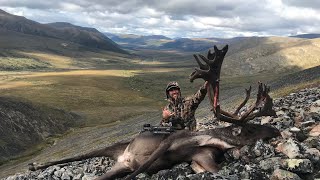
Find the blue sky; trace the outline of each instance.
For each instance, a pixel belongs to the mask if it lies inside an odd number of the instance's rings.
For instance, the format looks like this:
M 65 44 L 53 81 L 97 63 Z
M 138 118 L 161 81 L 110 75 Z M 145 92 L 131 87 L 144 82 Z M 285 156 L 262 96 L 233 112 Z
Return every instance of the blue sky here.
M 27 18 L 41 23 L 62 22 L 68 22 L 80 26 L 93 27 L 103 32 L 145 35 L 157 34 L 158 35 L 164 35 L 172 38 L 179 37 L 199 38 L 204 37 L 212 37 L 227 38 L 239 36 L 286 36 L 307 33 L 320 33 L 320 1 L 306 0 L 216 0 L 142 0 L 63 0 L 45 1 L 23 0 L 0 0 L 0 9 L 1 9 L 13 14 L 23 16 Z

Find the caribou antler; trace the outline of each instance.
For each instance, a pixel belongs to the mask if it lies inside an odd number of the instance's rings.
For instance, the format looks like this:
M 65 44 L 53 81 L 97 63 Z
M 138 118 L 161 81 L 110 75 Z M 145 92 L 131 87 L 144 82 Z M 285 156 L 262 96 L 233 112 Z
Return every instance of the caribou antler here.
M 255 104 L 250 107 L 247 111 L 241 114 L 239 113 L 241 108 L 246 104 L 250 97 L 251 89 L 251 85 L 249 89 L 246 89 L 246 97 L 244 100 L 235 111 L 234 113 L 230 113 L 220 109 L 219 98 L 219 87 L 220 75 L 222 63 L 226 54 L 228 50 L 228 44 L 220 50 L 214 45 L 214 53 L 210 49 L 208 52 L 207 58 L 202 55 L 194 55 L 195 59 L 197 62 L 200 68 L 196 68 L 194 72 L 190 76 L 190 81 L 192 82 L 196 79 L 201 78 L 209 82 L 208 90 L 208 94 L 210 102 L 213 107 L 213 111 L 218 120 L 236 124 L 241 125 L 252 119 L 259 116 L 270 115 L 275 115 L 275 111 L 271 109 L 273 105 L 272 99 L 269 95 L 270 88 L 260 82 L 259 82 L 257 98 Z M 205 63 L 204 65 L 198 57 L 199 56 Z
M 258 91 L 256 101 L 248 110 L 241 114 L 239 114 L 239 109 L 244 106 L 248 99 L 249 99 L 250 91 L 246 89 L 247 95 L 247 96 L 243 103 L 241 103 L 237 110 L 236 109 L 237 114 L 233 113 L 233 114 L 223 111 L 224 110 L 215 111 L 216 116 L 221 118 L 219 118 L 219 120 L 240 125 L 245 123 L 255 118 L 255 117 L 266 116 L 272 116 L 276 115 L 274 110 L 272 109 L 273 105 L 272 99 L 269 95 L 268 93 L 270 90 L 270 88 L 260 82 L 259 81 Z M 217 113 L 221 113 L 222 114 L 217 114 Z
M 225 47 L 220 50 L 215 46 L 214 45 L 214 50 L 213 54 L 210 49 L 207 56 L 207 58 L 200 54 L 198 56 L 194 54 L 194 56 L 196 60 L 199 65 L 200 69 L 195 67 L 195 71 L 190 75 L 190 80 L 192 83 L 194 79 L 202 78 L 207 81 L 211 83 L 212 82 L 213 83 L 218 80 L 219 80 L 222 63 L 224 59 L 224 57 L 228 50 L 228 45 L 225 46 Z M 207 64 L 202 64 L 198 57 L 199 56 L 203 61 Z

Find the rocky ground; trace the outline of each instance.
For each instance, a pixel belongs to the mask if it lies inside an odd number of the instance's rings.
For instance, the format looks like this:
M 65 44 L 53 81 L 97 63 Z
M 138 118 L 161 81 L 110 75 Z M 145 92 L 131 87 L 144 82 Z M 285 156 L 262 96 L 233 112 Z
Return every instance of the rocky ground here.
M 207 173 L 194 174 L 188 163 L 178 165 L 171 169 L 167 170 L 163 170 L 154 175 L 140 174 L 136 179 L 188 179 L 190 180 L 201 179 L 291 179 L 295 180 L 302 179 L 320 179 L 320 142 L 319 138 L 320 134 L 320 86 L 315 88 L 305 89 L 282 98 L 274 99 L 274 108 L 277 114 L 277 117 L 267 117 L 257 118 L 251 122 L 271 125 L 277 128 L 281 131 L 282 137 L 271 140 L 267 142 L 259 141 L 252 145 L 228 151 L 225 155 L 225 160 L 221 165 L 221 169 L 217 174 Z M 34 179 L 62 179 L 66 180 L 71 179 L 88 180 L 97 177 L 110 169 L 115 161 L 107 157 L 96 158 L 53 166 L 46 169 L 33 172 L 28 171 L 5 178 L 7 180 Z M 212 128 L 225 125 L 224 123 L 213 122 L 211 117 L 206 117 L 199 125 L 200 129 Z

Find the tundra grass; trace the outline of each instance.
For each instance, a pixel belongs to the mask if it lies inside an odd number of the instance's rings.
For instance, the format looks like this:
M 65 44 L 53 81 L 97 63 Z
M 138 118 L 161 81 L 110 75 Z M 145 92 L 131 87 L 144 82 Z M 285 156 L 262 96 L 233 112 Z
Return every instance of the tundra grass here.
M 14 71 L 21 70 L 36 69 L 40 69 L 49 68 L 51 65 L 48 63 L 36 60 L 37 59 L 29 58 L 20 58 L 4 57 L 0 57 L 0 70 L 16 70 Z
M 133 75 L 134 71 L 118 70 L 78 70 L 76 71 L 54 72 L 29 72 L 17 74 L 11 74 L 11 79 L 6 79 L 6 74 L 0 74 L 0 92 L 2 96 L 11 96 L 28 100 L 38 104 L 45 104 L 51 106 L 78 113 L 81 115 L 85 116 L 88 121 L 84 125 L 93 125 L 109 123 L 115 121 L 122 120 L 128 117 L 148 111 L 152 111 L 157 105 L 152 99 L 144 96 L 141 92 L 133 91 L 127 88 L 123 83 L 126 78 Z

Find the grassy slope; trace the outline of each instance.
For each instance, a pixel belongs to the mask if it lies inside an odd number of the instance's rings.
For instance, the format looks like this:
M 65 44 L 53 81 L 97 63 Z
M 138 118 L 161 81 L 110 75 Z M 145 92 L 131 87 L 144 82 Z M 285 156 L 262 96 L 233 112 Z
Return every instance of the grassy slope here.
M 320 39 L 315 39 L 311 40 L 291 38 L 269 37 L 271 38 L 262 38 L 255 41 L 249 41 L 239 42 L 236 44 L 231 44 L 230 49 L 224 63 L 223 68 L 230 70 L 223 73 L 230 75 L 252 74 L 263 73 L 279 73 L 288 72 L 288 70 L 298 71 L 320 65 L 320 57 L 319 59 L 320 51 Z

